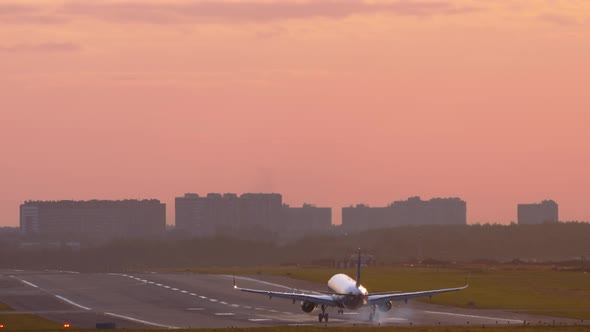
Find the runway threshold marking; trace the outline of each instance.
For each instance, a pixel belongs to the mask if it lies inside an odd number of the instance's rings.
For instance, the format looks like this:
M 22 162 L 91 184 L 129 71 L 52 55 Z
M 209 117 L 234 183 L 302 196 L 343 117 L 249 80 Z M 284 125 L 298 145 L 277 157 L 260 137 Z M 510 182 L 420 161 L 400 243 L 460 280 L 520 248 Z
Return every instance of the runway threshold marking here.
M 178 329 L 178 327 L 161 324 L 147 321 L 127 316 L 117 314 L 113 313 L 105 313 L 105 315 L 106 315 L 123 319 L 143 324 L 148 325 L 159 327 L 161 327 L 171 329 Z
M 454 316 L 472 318 L 488 319 L 489 320 L 502 321 L 511 322 L 522 323 L 525 321 L 521 320 L 516 320 L 512 319 L 500 318 L 481 316 L 475 315 L 460 314 L 444 312 L 424 311 L 426 313 L 444 315 Z
M 233 316 L 236 314 L 234 313 L 215 313 L 215 315 L 220 316 Z
M 71 305 L 75 306 L 84 310 L 91 310 L 91 308 L 81 305 L 77 303 L 62 296 L 58 295 L 53 295 L 57 298 Z

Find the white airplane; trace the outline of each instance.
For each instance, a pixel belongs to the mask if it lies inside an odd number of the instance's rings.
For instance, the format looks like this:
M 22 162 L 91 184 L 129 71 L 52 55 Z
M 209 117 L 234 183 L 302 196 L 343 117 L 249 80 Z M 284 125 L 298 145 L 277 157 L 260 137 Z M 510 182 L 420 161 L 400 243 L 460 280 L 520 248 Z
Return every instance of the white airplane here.
M 291 299 L 293 302 L 300 301 L 302 310 L 307 313 L 311 313 L 316 307 L 320 306 L 321 312 L 318 316 L 319 322 L 325 321 L 327 323 L 329 319 L 329 315 L 325 312 L 328 307 L 338 307 L 338 314 L 343 314 L 345 309 L 356 310 L 364 306 L 368 306 L 372 309 L 368 320 L 373 320 L 377 309 L 382 312 L 386 312 L 392 309 L 392 301 L 406 301 L 409 299 L 423 297 L 430 297 L 441 293 L 452 292 L 466 289 L 468 285 L 460 287 L 443 289 L 413 292 L 398 292 L 376 293 L 371 294 L 360 284 L 361 262 L 361 253 L 359 248 L 356 281 L 345 274 L 337 274 L 331 277 L 328 282 L 328 286 L 331 291 L 324 294 L 315 294 L 279 292 L 272 291 L 241 288 L 236 285 L 234 276 L 234 288 L 241 291 L 266 295 L 270 298 L 275 297 L 280 298 Z

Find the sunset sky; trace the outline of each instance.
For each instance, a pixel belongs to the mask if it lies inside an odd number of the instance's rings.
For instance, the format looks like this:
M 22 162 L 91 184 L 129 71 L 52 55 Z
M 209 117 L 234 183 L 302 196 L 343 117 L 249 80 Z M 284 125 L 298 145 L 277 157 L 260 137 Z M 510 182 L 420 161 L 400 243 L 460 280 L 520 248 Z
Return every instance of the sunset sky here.
M 337 0 L 248 0 L 166 1 L 129 0 L 115 1 L 1 0 L 0 5 L 0 225 L 18 226 L 19 205 L 26 200 L 157 198 L 167 203 L 168 223 L 173 223 L 174 197 L 187 192 L 280 192 L 285 202 L 297 206 L 305 202 L 333 207 L 334 223 L 340 223 L 340 207 L 360 203 L 379 206 L 410 197 L 460 197 L 467 201 L 468 223 L 508 223 L 516 218 L 516 205 L 552 198 L 560 205 L 560 220 L 590 220 L 590 1 L 586 0 Z

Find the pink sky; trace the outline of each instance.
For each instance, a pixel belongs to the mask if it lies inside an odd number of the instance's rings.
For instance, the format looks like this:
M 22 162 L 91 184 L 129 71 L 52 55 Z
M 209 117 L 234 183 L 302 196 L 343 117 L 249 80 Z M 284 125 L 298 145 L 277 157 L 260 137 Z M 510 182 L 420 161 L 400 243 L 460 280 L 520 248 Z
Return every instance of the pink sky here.
M 169 223 L 173 223 L 173 198 L 187 192 L 281 192 L 285 202 L 295 206 L 307 202 L 334 208 L 334 223 L 340 223 L 340 207 L 363 202 L 375 206 L 410 197 L 461 197 L 468 203 L 468 223 L 516 221 L 516 205 L 551 198 L 559 203 L 561 220 L 590 220 L 590 3 L 586 0 L 408 0 L 400 1 L 324 0 L 106 1 L 9 0 L 0 2 L 0 225 L 18 226 L 18 207 L 24 200 L 157 198 L 167 203 Z

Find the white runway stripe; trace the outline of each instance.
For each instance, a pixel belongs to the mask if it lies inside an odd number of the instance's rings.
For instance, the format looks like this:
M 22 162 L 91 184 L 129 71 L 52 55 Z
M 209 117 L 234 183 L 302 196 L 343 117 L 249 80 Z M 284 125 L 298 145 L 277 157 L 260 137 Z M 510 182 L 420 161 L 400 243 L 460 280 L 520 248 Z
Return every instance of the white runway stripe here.
M 516 320 L 503 318 L 499 318 L 482 316 L 475 315 L 459 314 L 453 313 L 443 312 L 423 311 L 426 313 L 442 315 L 456 316 L 460 317 L 475 318 L 485 319 L 499 321 L 512 322 L 519 323 L 523 323 L 523 320 Z
M 68 299 L 59 295 L 55 295 L 55 297 L 69 304 L 85 310 L 91 310 L 91 308 L 83 306 Z
M 105 313 L 105 315 L 106 315 L 123 319 L 143 324 L 148 325 L 159 327 L 161 327 L 171 329 L 178 329 L 178 327 L 165 325 L 163 324 L 155 323 L 127 316 L 117 314 L 113 313 Z
M 27 285 L 35 288 L 39 288 L 38 286 L 25 280 L 20 279 L 16 278 L 17 279 L 23 283 Z

